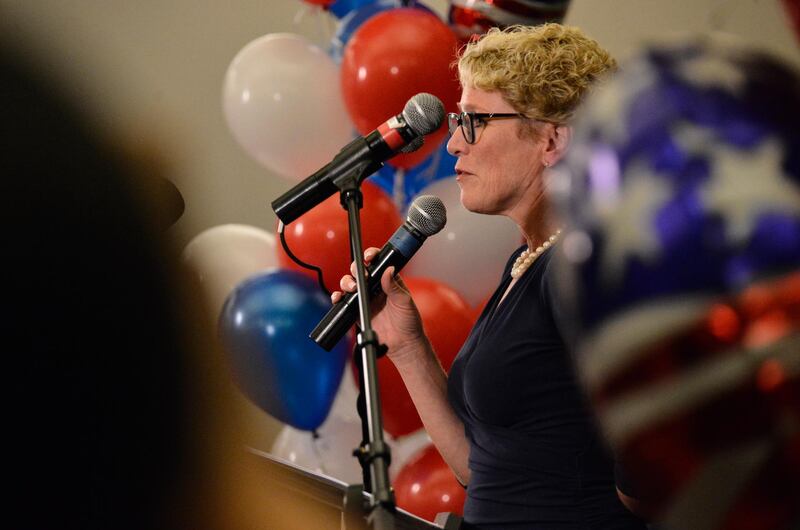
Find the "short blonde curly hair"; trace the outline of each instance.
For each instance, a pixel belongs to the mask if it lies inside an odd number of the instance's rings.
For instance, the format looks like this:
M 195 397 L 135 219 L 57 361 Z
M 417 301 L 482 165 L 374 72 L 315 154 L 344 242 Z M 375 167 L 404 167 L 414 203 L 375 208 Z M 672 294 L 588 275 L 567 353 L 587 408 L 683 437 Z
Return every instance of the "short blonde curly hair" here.
M 579 28 L 552 23 L 535 26 L 511 26 L 502 30 L 493 28 L 478 40 L 470 43 L 463 48 L 457 63 L 461 85 L 489 91 L 499 91 L 513 108 L 529 117 L 557 123 L 564 123 L 569 120 L 592 84 L 606 73 L 616 69 L 616 61 L 595 41 L 586 36 Z

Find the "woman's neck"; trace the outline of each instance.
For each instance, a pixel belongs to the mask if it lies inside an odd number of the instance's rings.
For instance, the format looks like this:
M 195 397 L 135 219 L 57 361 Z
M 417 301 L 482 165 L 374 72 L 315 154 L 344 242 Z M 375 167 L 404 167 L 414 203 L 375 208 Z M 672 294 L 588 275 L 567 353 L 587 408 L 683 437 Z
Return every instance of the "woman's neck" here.
M 532 208 L 522 220 L 518 221 L 518 226 L 530 249 L 535 249 L 557 232 L 560 227 L 559 223 L 552 213 L 548 201 L 539 201 L 536 208 Z

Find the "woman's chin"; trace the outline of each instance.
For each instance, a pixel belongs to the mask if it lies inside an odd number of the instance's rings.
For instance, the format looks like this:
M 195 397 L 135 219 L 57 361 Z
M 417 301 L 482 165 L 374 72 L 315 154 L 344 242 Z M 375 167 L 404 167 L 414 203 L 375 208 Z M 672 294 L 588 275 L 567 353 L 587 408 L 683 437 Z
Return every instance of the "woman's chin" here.
M 465 191 L 464 186 L 460 184 L 461 191 L 460 196 L 460 201 L 462 206 L 467 210 L 472 212 L 474 207 L 475 207 L 474 202 L 468 191 Z
M 463 181 L 459 181 L 460 193 L 460 201 L 462 206 L 467 210 L 473 213 L 484 214 L 489 214 L 494 213 L 490 204 L 487 204 L 485 192 L 478 189 Z
M 465 195 L 462 190 L 461 203 L 464 208 L 472 213 L 483 214 L 487 213 L 484 205 L 480 201 L 474 200 L 470 200 L 470 197 Z

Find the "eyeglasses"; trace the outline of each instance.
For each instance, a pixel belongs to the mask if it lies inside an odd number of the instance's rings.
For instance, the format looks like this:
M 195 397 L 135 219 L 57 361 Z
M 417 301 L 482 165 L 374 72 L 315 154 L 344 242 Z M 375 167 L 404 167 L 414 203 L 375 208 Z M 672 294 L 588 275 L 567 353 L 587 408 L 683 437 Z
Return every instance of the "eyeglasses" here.
M 460 114 L 456 113 L 448 113 L 448 125 L 449 133 L 452 137 L 458 127 L 460 127 L 465 140 L 469 144 L 474 144 L 477 140 L 477 136 L 475 131 L 476 127 L 480 129 L 486 122 L 491 120 L 521 118 L 528 119 L 526 115 L 519 113 L 487 113 L 461 112 Z

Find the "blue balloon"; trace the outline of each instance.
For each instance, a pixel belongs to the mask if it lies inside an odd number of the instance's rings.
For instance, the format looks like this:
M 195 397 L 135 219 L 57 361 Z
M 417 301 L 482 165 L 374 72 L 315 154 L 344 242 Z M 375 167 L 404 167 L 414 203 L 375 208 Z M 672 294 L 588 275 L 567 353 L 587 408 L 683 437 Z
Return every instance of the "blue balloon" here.
M 455 172 L 454 168 L 457 158 L 447 152 L 447 143 L 446 138 L 432 154 L 421 163 L 406 171 L 401 177 L 401 171 L 394 168 L 387 164 L 371 177 L 370 180 L 392 196 L 399 211 L 405 211 L 410 203 L 422 190 L 435 181 L 454 176 Z M 402 179 L 402 183 L 398 183 L 398 179 Z
M 353 11 L 361 7 L 374 3 L 376 0 L 337 0 L 328 7 L 328 10 L 338 18 L 342 18 Z
M 241 391 L 259 407 L 277 419 L 298 429 L 313 430 L 323 423 L 329 412 L 341 380 L 350 349 L 349 339 L 345 338 L 328 353 L 310 339 L 308 335 L 330 307 L 330 302 L 314 281 L 294 271 L 274 270 L 241 282 L 227 298 L 220 317 L 219 325 L 221 340 L 228 354 L 234 378 Z
M 444 139 L 439 146 L 428 158 L 418 165 L 408 170 L 404 176 L 405 195 L 407 199 L 407 205 L 421 191 L 435 181 L 451 177 L 455 175 L 455 165 L 457 161 L 456 157 L 448 153 L 447 148 L 447 141 L 450 137 Z
M 330 45 L 330 55 L 338 65 L 341 61 L 345 47 L 355 31 L 365 22 L 370 18 L 384 11 L 405 7 L 414 7 L 433 13 L 429 8 L 412 0 L 405 2 L 398 0 L 374 0 L 367 2 L 361 2 L 361 4 L 341 17 L 338 29 Z M 343 0 L 332 5 L 330 9 L 332 12 L 336 5 Z
M 396 169 L 386 164 L 375 173 L 369 177 L 369 181 L 379 186 L 381 189 L 394 198 L 395 194 L 394 186 L 395 176 L 395 170 Z M 402 209 L 402 204 L 397 204 L 397 200 L 394 204 L 398 207 L 398 211 Z

